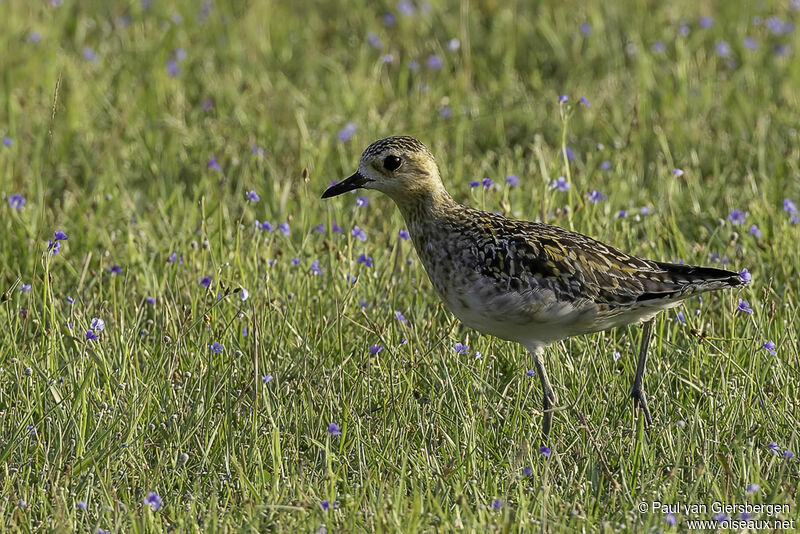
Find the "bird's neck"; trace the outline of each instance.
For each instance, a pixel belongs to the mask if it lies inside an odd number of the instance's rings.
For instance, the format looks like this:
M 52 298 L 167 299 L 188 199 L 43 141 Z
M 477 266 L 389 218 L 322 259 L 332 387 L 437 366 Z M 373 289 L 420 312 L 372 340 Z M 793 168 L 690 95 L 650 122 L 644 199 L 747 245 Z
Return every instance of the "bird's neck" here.
M 394 199 L 403 216 L 410 233 L 414 237 L 425 231 L 424 229 L 432 224 L 436 225 L 444 219 L 448 218 L 449 214 L 458 208 L 459 204 L 453 199 L 445 189 L 443 187 L 406 195 L 401 198 Z

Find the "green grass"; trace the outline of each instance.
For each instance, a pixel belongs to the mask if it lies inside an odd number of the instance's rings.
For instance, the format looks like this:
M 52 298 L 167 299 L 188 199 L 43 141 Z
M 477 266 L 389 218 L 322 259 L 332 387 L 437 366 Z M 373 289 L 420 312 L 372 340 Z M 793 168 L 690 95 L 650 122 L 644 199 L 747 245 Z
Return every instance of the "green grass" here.
M 434 3 L 428 11 L 403 18 L 394 3 L 366 8 L 358 2 L 216 2 L 205 20 L 196 1 L 157 2 L 147 11 L 137 2 L 66 1 L 63 5 L 6 0 L 0 3 L 0 132 L 14 143 L 0 147 L 0 524 L 17 531 L 310 531 L 325 525 L 329 531 L 678 531 L 706 514 L 680 514 L 671 528 L 660 513 L 637 511 L 640 502 L 787 504 L 779 518 L 798 518 L 799 463 L 767 449 L 800 451 L 798 226 L 782 208 L 784 197 L 800 204 L 800 42 L 796 32 L 776 36 L 752 17 L 799 19 L 786 2 L 665 3 L 508 2 Z M 397 238 L 403 219 L 388 199 L 369 192 L 370 206 L 358 209 L 352 196 L 320 201 L 325 185 L 352 172 L 365 145 L 381 136 L 411 133 L 432 147 L 453 196 L 466 204 L 574 228 L 642 256 L 710 265 L 713 252 L 754 273 L 751 287 L 686 302 L 684 324 L 671 311 L 658 318 L 646 380 L 655 426 L 645 433 L 628 396 L 640 330 L 632 328 L 577 338 L 549 348 L 546 361 L 559 400 L 547 459 L 539 454 L 540 390 L 523 347 L 465 330 L 440 304 L 409 242 Z M 292 235 L 256 230 L 254 221 L 289 222 Z M 83 337 L 93 316 L 107 323 L 97 343 Z M 46 253 L 55 229 L 70 235 L 57 256 Z M 572 180 L 569 194 L 550 189 L 548 183 L 563 174 Z M 165 67 L 178 48 L 186 49 L 176 78 Z M 749 213 L 744 226 L 733 226 L 726 218 L 735 207 Z M 350 121 L 358 127 L 352 141 L 339 142 L 336 134 Z M 152 490 L 165 504 L 155 513 L 141 503 Z M 731 43 L 732 66 L 714 50 L 721 39 Z M 494 191 L 467 186 L 486 175 L 499 185 Z M 12 209 L 6 199 L 15 192 L 27 197 L 23 210 Z M 739 297 L 752 303 L 753 315 L 735 312 Z M 439 72 L 426 67 L 431 53 L 445 60 Z M 372 269 L 353 262 L 362 252 L 374 257 Z M 608 196 L 596 205 L 584 200 L 591 189 Z M 562 139 L 577 157 L 565 168 Z M 363 243 L 349 233 L 356 224 L 369 235 Z M 715 17 L 711 29 L 698 28 L 701 14 Z M 366 43 L 371 30 L 382 40 L 380 51 Z M 380 19 L 387 10 L 398 18 L 390 29 Z M 755 52 L 743 47 L 748 34 L 761 44 Z M 760 347 L 768 338 L 778 345 L 775 356 Z M 509 173 L 521 176 L 518 188 L 504 185 Z M 342 426 L 342 436 L 327 435 L 330 421 Z M 469 354 L 455 354 L 455 342 L 469 344 Z M 85 46 L 96 52 L 96 62 L 82 58 Z M 262 198 L 257 204 L 244 197 L 253 188 Z M 336 510 L 323 511 L 324 499 L 340 503 Z M 570 94 L 569 108 L 556 103 L 561 93 Z M 457 52 L 446 48 L 451 37 L 461 40 Z M 198 283 L 204 275 L 214 279 L 208 291 Z M 786 45 L 788 56 L 774 55 L 776 44 Z M 330 233 L 334 219 L 347 233 Z M 223 171 L 206 168 L 215 156 Z M 592 108 L 576 104 L 584 93 Z M 761 239 L 747 233 L 757 223 Z

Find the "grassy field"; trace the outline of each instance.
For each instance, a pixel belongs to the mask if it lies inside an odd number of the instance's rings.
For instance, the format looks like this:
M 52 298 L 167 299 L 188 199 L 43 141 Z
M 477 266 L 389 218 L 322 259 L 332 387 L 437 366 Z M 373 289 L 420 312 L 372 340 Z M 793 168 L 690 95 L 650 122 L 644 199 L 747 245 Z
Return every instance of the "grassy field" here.
M 0 5 L 0 405 L 0 523 L 9 531 L 113 532 L 222 531 L 686 531 L 694 519 L 725 521 L 712 503 L 786 505 L 750 514 L 757 519 L 797 519 L 800 440 L 800 277 L 800 131 L 799 2 L 499 2 L 363 3 L 352 2 L 39 1 L 1 0 Z M 629 399 L 639 327 L 576 338 L 550 348 L 546 360 L 558 399 L 548 458 L 539 451 L 540 387 L 524 348 L 465 329 L 440 304 L 403 230 L 402 218 L 387 198 L 374 193 L 319 200 L 329 182 L 350 175 L 367 143 L 391 134 L 412 134 L 433 149 L 453 197 L 465 204 L 569 227 L 646 257 L 750 270 L 754 282 L 743 290 L 704 296 L 658 318 L 646 380 L 655 426 L 646 432 Z M 653 501 L 708 507 L 666 514 Z

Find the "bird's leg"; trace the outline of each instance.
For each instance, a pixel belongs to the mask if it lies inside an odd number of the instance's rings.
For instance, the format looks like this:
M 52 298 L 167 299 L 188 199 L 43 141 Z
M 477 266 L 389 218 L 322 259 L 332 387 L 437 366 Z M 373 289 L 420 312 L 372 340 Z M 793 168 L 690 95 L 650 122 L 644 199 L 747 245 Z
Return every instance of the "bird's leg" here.
M 543 445 L 547 445 L 548 441 L 552 418 L 553 413 L 552 409 L 556 399 L 551 386 L 546 370 L 544 366 L 543 357 L 544 348 L 540 346 L 530 350 L 533 357 L 536 371 L 541 383 L 543 395 L 543 412 L 542 433 Z
M 646 426 L 652 425 L 652 421 L 643 384 L 643 379 L 646 363 L 648 347 L 652 332 L 653 324 L 652 319 L 643 324 L 642 336 L 635 377 L 631 391 L 631 396 L 633 397 L 635 406 L 642 410 L 645 418 Z

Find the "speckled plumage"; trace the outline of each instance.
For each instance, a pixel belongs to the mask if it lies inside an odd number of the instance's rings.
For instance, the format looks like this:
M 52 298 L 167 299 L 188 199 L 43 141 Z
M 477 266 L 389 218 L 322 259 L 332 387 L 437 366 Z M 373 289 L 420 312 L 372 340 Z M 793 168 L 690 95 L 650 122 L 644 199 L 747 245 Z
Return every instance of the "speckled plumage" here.
M 443 186 L 432 154 L 422 143 L 410 137 L 401 136 L 382 139 L 371 144 L 362 155 L 357 173 L 347 180 L 328 189 L 322 197 L 333 196 L 358 187 L 377 189 L 389 195 L 401 210 L 417 252 L 436 290 L 449 310 L 465 324 L 482 332 L 521 343 L 532 352 L 544 392 L 544 434 L 549 433 L 550 409 L 555 398 L 541 360 L 542 348 L 547 344 L 572 336 L 642 321 L 646 323 L 632 394 L 650 420 L 642 382 L 646 351 L 651 329 L 650 318 L 693 294 L 745 284 L 738 273 L 718 269 L 671 264 L 634 257 L 584 235 L 551 225 L 517 220 L 463 206 L 452 199 Z

